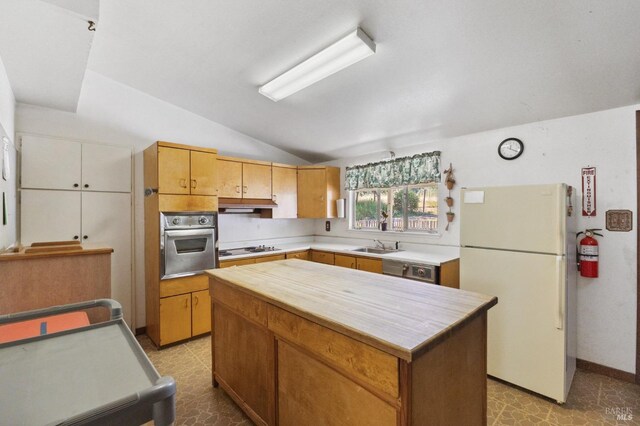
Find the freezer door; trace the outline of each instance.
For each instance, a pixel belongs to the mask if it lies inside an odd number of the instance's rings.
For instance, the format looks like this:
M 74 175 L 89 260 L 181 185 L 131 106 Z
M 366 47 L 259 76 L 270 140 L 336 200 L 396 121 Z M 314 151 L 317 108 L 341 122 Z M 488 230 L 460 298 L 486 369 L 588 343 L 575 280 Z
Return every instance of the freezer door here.
M 488 311 L 488 374 L 559 401 L 564 403 L 568 391 L 565 374 L 566 364 L 566 313 L 565 258 L 561 256 L 534 254 L 494 250 L 461 248 L 460 277 L 461 289 L 482 293 L 498 297 L 498 304 Z
M 519 251 L 557 254 L 565 254 L 567 206 L 567 185 L 562 184 L 514 186 L 463 189 L 461 193 L 460 221 L 462 246 L 492 248 Z

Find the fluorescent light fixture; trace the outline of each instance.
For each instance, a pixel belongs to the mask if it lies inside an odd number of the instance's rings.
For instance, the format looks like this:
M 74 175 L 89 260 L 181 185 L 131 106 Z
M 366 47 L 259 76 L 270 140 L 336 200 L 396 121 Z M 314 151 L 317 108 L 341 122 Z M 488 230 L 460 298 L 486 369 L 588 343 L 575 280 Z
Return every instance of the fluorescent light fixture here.
M 375 43 L 360 28 L 356 28 L 344 37 L 259 88 L 259 93 L 276 102 L 289 96 L 365 58 L 374 54 L 376 49 Z

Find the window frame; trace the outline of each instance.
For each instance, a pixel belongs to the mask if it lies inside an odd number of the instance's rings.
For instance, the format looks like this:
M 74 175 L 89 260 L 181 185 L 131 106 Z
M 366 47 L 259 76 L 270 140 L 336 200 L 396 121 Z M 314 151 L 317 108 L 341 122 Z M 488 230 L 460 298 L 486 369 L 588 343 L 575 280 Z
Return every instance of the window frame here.
M 387 188 L 366 188 L 348 191 L 348 228 L 350 231 L 365 232 L 390 232 L 414 234 L 429 236 L 439 236 L 441 223 L 440 218 L 440 204 L 439 199 L 440 185 L 436 182 L 420 184 L 396 186 Z M 357 193 L 366 191 L 388 191 L 387 205 L 389 205 L 389 201 L 393 199 L 397 191 L 402 191 L 402 229 L 393 229 L 393 211 L 389 216 L 390 222 L 386 231 L 382 231 L 379 226 L 376 228 L 356 228 L 356 201 Z M 432 230 L 427 230 L 409 229 L 409 224 L 408 193 L 411 188 L 426 188 L 429 187 L 436 189 L 436 227 Z M 378 226 L 382 219 L 381 213 L 382 207 L 381 196 L 379 192 L 376 198 L 377 203 L 376 210 Z

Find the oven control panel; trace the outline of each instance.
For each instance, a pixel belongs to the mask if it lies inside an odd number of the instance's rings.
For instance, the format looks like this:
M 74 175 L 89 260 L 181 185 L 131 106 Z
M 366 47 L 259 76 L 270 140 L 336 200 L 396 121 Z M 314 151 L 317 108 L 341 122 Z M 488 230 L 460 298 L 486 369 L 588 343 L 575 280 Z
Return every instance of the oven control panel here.
M 216 213 L 212 212 L 163 212 L 161 215 L 162 224 L 164 229 L 183 229 L 206 228 L 215 227 L 216 222 L 215 217 Z

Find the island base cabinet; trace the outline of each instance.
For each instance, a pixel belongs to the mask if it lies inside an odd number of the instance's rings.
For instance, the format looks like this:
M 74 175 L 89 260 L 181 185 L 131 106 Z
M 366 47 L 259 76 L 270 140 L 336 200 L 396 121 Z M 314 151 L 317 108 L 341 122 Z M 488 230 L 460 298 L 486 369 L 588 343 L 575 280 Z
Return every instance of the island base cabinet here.
M 331 368 L 282 341 L 278 339 L 278 426 L 294 426 L 315 424 L 330 426 L 356 426 L 397 425 L 397 410 L 371 393 Z
M 275 381 L 274 340 L 273 336 L 266 328 L 250 321 L 218 303 L 214 303 L 213 309 L 214 313 L 213 347 L 214 381 L 218 383 L 257 425 L 275 425 Z
M 483 426 L 487 424 L 487 381 L 486 362 L 487 320 L 486 313 L 475 318 L 463 327 L 454 332 L 440 344 L 421 354 L 403 370 L 410 372 L 411 379 L 403 382 L 410 384 L 411 404 L 407 407 L 411 425 L 419 426 L 440 425 L 450 425 Z

